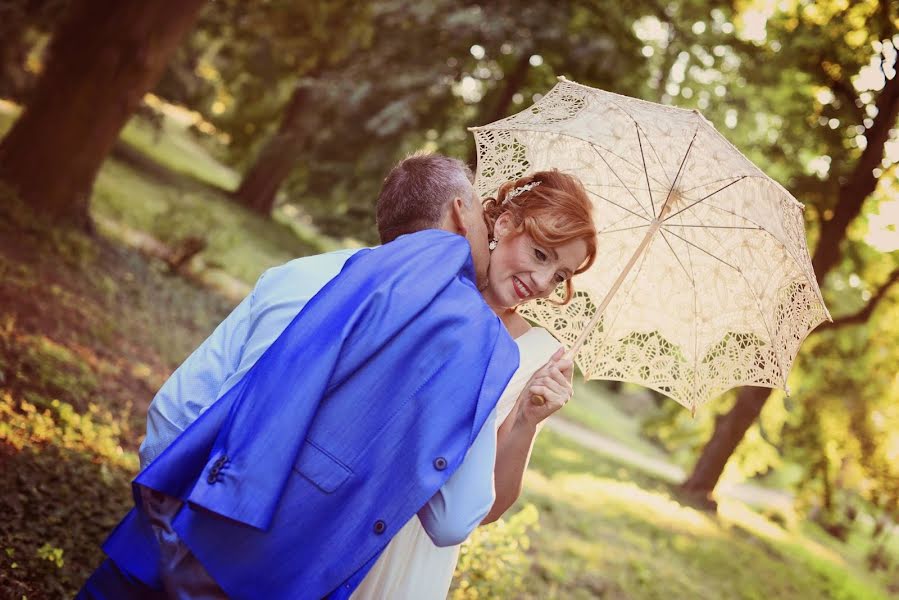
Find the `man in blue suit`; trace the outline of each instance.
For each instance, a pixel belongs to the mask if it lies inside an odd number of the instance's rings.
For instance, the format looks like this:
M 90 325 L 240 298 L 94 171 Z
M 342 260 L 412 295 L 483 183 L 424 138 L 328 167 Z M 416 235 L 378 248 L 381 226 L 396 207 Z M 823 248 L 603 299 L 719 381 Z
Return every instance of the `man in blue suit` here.
M 514 346 L 477 294 L 468 246 L 459 237 L 429 232 L 353 257 L 345 269 L 270 346 L 253 342 L 260 327 L 281 309 L 298 311 L 297 302 L 274 303 L 245 324 L 248 334 L 240 335 L 241 320 L 230 317 L 170 380 L 177 392 L 158 395 L 151 410 L 148 436 L 141 453 L 146 469 L 137 480 L 137 491 L 156 490 L 155 496 L 177 501 L 170 522 L 163 520 L 164 533 L 187 546 L 230 596 L 239 597 L 311 597 L 349 595 L 388 540 L 417 510 L 429 533 L 427 518 L 447 502 L 426 503 L 458 468 L 469 445 L 493 437 L 476 435 L 491 417 L 493 405 L 518 363 Z M 135 540 L 160 539 L 158 523 L 150 527 L 145 512 L 132 511 L 104 548 L 128 575 L 158 586 L 158 549 Z M 469 235 L 476 260 L 483 244 L 481 272 L 486 264 L 486 230 L 468 180 L 435 224 Z M 188 376 L 231 340 L 242 340 L 236 370 L 223 359 L 197 377 Z M 166 398 L 188 398 L 202 418 L 187 414 L 183 436 Z M 489 501 L 481 515 L 466 522 L 462 540 L 489 508 Z M 285 568 L 273 569 L 271 560 L 286 553 Z M 286 365 L 314 365 L 300 374 Z M 222 394 L 207 393 L 221 383 Z M 384 325 L 373 329 L 368 323 L 373 319 Z M 175 436 L 179 441 L 159 455 Z M 315 341 L 317 353 L 305 348 Z M 286 508 L 292 500 L 302 508 Z M 422 470 L 423 455 L 430 467 Z

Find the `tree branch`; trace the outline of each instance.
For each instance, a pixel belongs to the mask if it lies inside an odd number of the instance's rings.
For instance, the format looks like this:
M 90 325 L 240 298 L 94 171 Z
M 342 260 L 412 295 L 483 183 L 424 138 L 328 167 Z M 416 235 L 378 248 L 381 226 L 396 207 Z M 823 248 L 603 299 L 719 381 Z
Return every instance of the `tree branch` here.
M 829 69 L 825 68 L 826 59 L 822 56 L 817 59 L 820 70 L 829 82 L 829 86 L 835 97 L 840 98 L 846 103 L 850 110 L 854 111 L 856 118 L 861 121 L 860 117 L 864 117 L 864 109 L 858 106 L 859 97 L 851 83 L 842 78 L 835 76 Z
M 899 112 L 899 73 L 891 79 L 887 80 L 875 103 L 878 111 L 872 125 L 865 134 L 867 145 L 846 182 L 841 185 L 836 206 L 831 219 L 822 223 L 818 245 L 812 258 L 812 264 L 819 282 L 823 281 L 828 272 L 838 263 L 840 256 L 839 246 L 845 238 L 849 223 L 860 213 L 863 202 L 875 189 L 879 178 L 873 175 L 873 169 L 880 166 L 885 150 L 885 144 L 889 139 L 889 131 L 895 126 Z
M 827 322 L 823 323 L 816 328 L 815 332 L 851 325 L 862 324 L 868 320 L 873 312 L 889 291 L 892 286 L 899 280 L 899 268 L 895 268 L 891 273 L 884 284 L 873 294 L 866 305 L 858 311 L 852 314 L 840 317 L 831 322 Z

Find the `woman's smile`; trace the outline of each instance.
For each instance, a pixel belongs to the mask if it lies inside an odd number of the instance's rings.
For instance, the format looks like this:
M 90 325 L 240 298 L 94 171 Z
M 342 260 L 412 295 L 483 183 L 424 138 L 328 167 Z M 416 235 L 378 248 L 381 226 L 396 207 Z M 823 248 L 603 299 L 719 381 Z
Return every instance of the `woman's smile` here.
M 513 286 L 516 294 L 520 299 L 524 300 L 528 298 L 532 295 L 532 290 L 517 277 L 513 276 L 512 278 L 513 282 Z

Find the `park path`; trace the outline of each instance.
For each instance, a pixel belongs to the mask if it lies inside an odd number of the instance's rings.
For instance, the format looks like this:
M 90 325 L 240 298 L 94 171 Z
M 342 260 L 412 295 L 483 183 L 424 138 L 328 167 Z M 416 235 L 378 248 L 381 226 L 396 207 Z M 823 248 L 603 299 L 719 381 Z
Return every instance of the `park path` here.
M 686 479 L 686 474 L 682 468 L 667 461 L 644 454 L 618 441 L 561 417 L 546 420 L 546 427 L 577 442 L 582 445 L 601 454 L 623 461 L 643 471 L 672 483 L 677 483 Z M 792 507 L 793 499 L 792 494 L 748 483 L 721 483 L 716 490 L 716 495 L 729 497 L 754 507 L 777 508 L 787 510 Z

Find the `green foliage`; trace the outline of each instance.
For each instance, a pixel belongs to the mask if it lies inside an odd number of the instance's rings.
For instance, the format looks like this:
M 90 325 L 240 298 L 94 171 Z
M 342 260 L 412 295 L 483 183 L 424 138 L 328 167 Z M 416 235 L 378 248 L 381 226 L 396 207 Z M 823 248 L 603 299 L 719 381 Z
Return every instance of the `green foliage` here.
M 454 581 L 449 596 L 452 600 L 466 600 L 478 598 L 491 598 L 514 595 L 522 591 L 523 578 L 530 564 L 527 552 L 530 547 L 529 533 L 537 528 L 539 519 L 538 511 L 534 505 L 528 503 L 512 516 L 490 525 L 477 528 L 461 548 Z
M 102 559 L 98 544 L 130 505 L 129 481 L 137 466 L 136 454 L 122 450 L 123 429 L 117 416 L 92 404 L 85 414 L 80 414 L 68 403 L 43 399 L 48 408 L 41 409 L 6 392 L 0 392 L 0 487 L 0 510 L 5 516 L 0 525 L 0 546 L 6 550 L 0 557 L 0 588 L 13 597 L 70 597 Z
M 57 568 L 61 568 L 64 566 L 65 562 L 63 558 L 64 550 L 60 548 L 57 548 L 48 543 L 46 543 L 38 549 L 37 554 L 38 558 L 46 560 L 54 564 Z
M 35 46 L 40 46 L 42 40 L 46 38 L 67 11 L 71 0 L 4 0 L 0 5 L 0 96 L 9 97 L 26 97 L 34 81 L 34 66 L 29 64 L 29 59 Z

